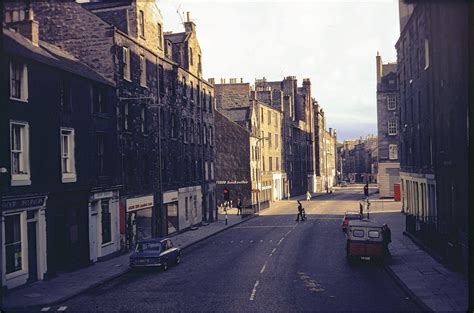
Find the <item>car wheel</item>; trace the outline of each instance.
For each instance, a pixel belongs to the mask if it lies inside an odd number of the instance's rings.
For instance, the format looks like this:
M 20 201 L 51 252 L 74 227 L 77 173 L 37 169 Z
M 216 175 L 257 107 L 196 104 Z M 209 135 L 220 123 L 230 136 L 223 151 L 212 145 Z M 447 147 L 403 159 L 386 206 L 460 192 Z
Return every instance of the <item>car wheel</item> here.
M 168 265 L 167 262 L 164 262 L 162 266 L 163 271 L 166 271 L 168 269 Z
M 180 264 L 181 260 L 181 256 L 179 253 L 176 257 L 175 262 L 176 265 Z

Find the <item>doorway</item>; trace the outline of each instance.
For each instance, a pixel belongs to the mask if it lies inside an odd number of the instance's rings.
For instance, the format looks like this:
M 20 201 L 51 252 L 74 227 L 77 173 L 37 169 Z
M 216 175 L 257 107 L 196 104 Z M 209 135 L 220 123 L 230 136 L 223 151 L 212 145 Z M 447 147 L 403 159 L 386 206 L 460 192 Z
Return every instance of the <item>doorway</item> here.
M 37 221 L 30 221 L 27 223 L 28 257 L 28 267 L 29 275 L 28 282 L 32 282 L 36 281 L 38 276 L 37 267 L 37 240 L 36 231 Z

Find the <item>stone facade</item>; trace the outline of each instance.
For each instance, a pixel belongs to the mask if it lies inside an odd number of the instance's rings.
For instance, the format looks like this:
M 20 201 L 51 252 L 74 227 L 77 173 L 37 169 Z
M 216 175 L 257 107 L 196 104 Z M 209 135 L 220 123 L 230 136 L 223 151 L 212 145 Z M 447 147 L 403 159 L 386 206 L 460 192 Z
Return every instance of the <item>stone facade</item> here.
M 372 135 L 368 135 L 365 139 L 345 140 L 342 147 L 339 151 L 340 155 L 338 157 L 342 163 L 343 180 L 347 180 L 352 183 L 375 183 L 377 178 L 377 172 L 378 168 L 377 161 L 377 136 Z
M 396 71 L 397 67 L 397 63 L 388 63 L 384 64 L 380 55 L 376 55 L 377 81 L 377 113 L 378 135 L 378 175 L 377 180 L 379 191 L 379 197 L 384 198 L 394 196 L 394 187 L 395 183 L 399 183 L 399 140 L 400 136 L 398 88 L 397 76 Z
M 428 1 L 415 3 L 412 11 L 400 16 L 403 28 L 396 44 L 397 54 L 397 73 L 399 81 L 400 115 L 400 172 L 403 209 L 407 214 L 406 230 L 417 236 L 433 251 L 454 268 L 467 270 L 468 232 L 468 139 L 468 42 L 468 3 L 464 1 L 455 1 L 445 2 Z

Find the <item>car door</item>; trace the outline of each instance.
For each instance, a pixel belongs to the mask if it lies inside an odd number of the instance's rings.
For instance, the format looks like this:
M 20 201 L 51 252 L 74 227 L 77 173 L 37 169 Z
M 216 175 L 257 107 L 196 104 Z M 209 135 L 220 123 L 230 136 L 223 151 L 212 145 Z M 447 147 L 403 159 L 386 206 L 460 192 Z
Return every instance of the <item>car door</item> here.
M 160 256 L 163 260 L 168 262 L 169 258 L 170 258 L 169 254 L 170 252 L 167 247 L 167 242 L 168 241 L 164 240 L 162 241 L 161 242 L 161 252 Z
M 171 240 L 169 238 L 167 241 L 167 248 L 169 252 L 170 256 L 170 258 L 173 258 L 173 260 L 176 260 L 178 250 L 174 246 Z

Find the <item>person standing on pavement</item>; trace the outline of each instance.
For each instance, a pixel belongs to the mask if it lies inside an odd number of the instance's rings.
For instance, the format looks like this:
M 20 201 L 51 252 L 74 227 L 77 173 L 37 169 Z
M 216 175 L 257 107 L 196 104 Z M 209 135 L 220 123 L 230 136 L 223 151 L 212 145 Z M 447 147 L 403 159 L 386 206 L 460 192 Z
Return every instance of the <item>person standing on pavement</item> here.
M 302 213 L 303 213 L 303 208 L 301 203 L 298 199 L 297 203 L 298 201 L 298 212 L 296 221 L 300 221 L 299 220 L 301 216 L 301 220 L 304 221 Z
M 238 198 L 237 201 L 237 206 L 238 212 L 237 210 L 237 215 L 242 215 L 242 202 L 240 198 Z
M 311 193 L 308 191 L 307 190 L 306 197 L 306 201 L 310 201 L 311 197 Z
M 383 224 L 382 227 L 382 238 L 383 242 L 384 254 L 387 258 L 388 257 L 390 256 L 390 252 L 388 248 L 388 246 L 391 241 L 391 231 L 387 224 Z
M 368 181 L 364 187 L 364 194 L 366 197 L 367 199 L 369 195 L 369 190 Z

